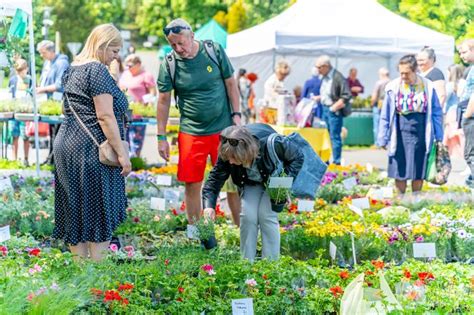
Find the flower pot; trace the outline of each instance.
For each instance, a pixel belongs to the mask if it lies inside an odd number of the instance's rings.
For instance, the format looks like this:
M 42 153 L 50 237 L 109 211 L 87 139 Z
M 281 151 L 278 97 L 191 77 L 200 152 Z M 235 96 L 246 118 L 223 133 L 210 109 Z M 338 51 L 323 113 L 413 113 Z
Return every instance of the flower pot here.
M 217 247 L 217 240 L 215 236 L 214 235 L 205 240 L 201 240 L 201 245 L 207 250 L 213 249 L 213 248 Z
M 272 200 L 271 205 L 272 212 L 273 211 L 278 213 L 282 212 L 286 204 L 286 202 L 282 203 L 274 203 Z

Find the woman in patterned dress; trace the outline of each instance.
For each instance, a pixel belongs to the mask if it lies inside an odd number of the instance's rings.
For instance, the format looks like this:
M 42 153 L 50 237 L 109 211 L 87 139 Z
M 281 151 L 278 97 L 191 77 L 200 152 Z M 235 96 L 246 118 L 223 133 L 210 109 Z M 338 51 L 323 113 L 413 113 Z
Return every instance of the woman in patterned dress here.
M 82 51 L 68 70 L 63 74 L 64 98 L 64 121 L 54 142 L 55 168 L 55 228 L 53 236 L 64 241 L 77 258 L 90 258 L 96 261 L 101 260 L 109 245 L 113 232 L 119 224 L 125 220 L 127 201 L 125 193 L 125 177 L 131 170 L 131 164 L 128 155 L 121 143 L 125 133 L 123 119 L 128 106 L 127 100 L 108 71 L 107 66 L 117 57 L 122 44 L 120 33 L 112 24 L 104 24 L 96 27 L 90 34 Z M 102 164 L 99 160 L 98 148 L 91 137 L 87 132 L 86 127 L 99 144 L 107 140 L 116 152 L 121 167 L 115 167 Z M 73 109 L 79 117 L 74 116 Z M 85 126 L 80 125 L 79 118 Z

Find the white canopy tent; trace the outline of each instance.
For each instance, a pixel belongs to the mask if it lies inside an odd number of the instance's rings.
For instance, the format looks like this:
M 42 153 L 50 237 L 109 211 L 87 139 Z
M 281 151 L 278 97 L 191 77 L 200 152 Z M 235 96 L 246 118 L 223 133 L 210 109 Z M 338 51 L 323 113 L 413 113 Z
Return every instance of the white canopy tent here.
M 297 85 L 302 85 L 311 75 L 311 69 L 317 56 L 326 54 L 330 56 L 335 67 L 347 76 L 350 68 L 355 67 L 359 70 L 358 78 L 365 87 L 365 95 L 370 95 L 375 82 L 378 78 L 377 72 L 380 67 L 387 67 L 394 78 L 397 74 L 396 65 L 400 57 L 406 54 L 418 52 L 423 46 L 428 45 L 436 50 L 437 58 L 437 66 L 444 71 L 453 62 L 454 50 L 454 38 L 434 31 L 419 25 L 393 13 L 374 0 L 298 0 L 295 4 L 276 17 L 249 29 L 228 36 L 227 52 L 235 68 L 244 68 L 248 71 L 257 73 L 259 77 L 255 87 L 258 97 L 262 97 L 264 81 L 271 75 L 275 61 L 281 58 L 288 60 L 292 68 L 291 74 L 285 81 L 286 87 L 290 89 Z
M 9 16 L 13 16 L 18 8 L 22 10 L 28 15 L 29 46 L 29 53 L 31 72 L 32 74 L 36 74 L 35 55 L 35 51 L 33 29 L 32 0 L 2 0 L 0 3 L 0 15 Z M 33 99 L 32 97 L 34 112 L 35 134 L 36 162 L 36 169 L 38 178 L 40 173 L 39 148 L 38 125 L 38 112 L 36 98 L 36 90 L 37 89 L 33 88 Z M 36 88 L 36 76 L 32 75 L 32 86 Z

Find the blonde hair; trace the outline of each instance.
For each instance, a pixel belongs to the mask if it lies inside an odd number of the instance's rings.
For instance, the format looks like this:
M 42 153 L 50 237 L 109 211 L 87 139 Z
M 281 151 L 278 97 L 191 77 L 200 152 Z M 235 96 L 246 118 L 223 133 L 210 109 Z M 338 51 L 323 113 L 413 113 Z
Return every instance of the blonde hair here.
M 120 47 L 122 46 L 122 38 L 118 29 L 112 24 L 102 24 L 95 27 L 89 35 L 87 39 L 83 49 L 75 58 L 75 62 L 83 62 L 92 60 L 96 60 L 104 63 L 105 59 L 105 51 L 109 46 Z
M 222 160 L 227 161 L 232 158 L 233 159 L 240 163 L 245 167 L 250 167 L 259 154 L 259 145 L 258 141 L 245 127 L 241 126 L 230 126 L 222 131 L 221 136 L 225 138 L 238 140 L 237 146 L 231 145 L 228 141 L 224 143 L 222 141 L 219 146 L 219 156 Z
M 276 63 L 275 68 L 275 72 L 279 72 L 283 74 L 289 74 L 291 70 L 289 63 L 285 60 L 280 60 Z
M 18 73 L 26 69 L 28 69 L 28 64 L 26 60 L 20 58 L 15 61 L 14 68 L 17 73 Z

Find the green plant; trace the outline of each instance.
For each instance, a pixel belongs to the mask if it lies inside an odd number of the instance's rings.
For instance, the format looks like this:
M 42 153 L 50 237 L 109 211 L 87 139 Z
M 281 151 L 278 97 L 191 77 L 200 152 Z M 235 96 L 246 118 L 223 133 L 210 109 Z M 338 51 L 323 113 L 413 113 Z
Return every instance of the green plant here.
M 215 236 L 214 221 L 204 216 L 203 216 L 197 221 L 196 226 L 200 240 L 209 240 L 210 238 Z
M 43 102 L 39 107 L 39 114 L 44 115 L 57 116 L 62 114 L 62 103 L 57 101 L 51 100 L 50 100 Z

